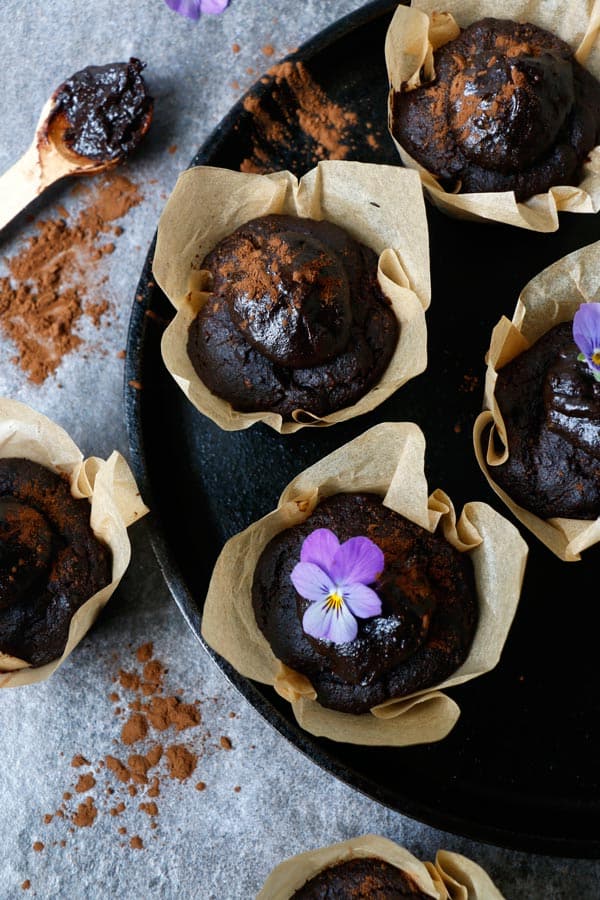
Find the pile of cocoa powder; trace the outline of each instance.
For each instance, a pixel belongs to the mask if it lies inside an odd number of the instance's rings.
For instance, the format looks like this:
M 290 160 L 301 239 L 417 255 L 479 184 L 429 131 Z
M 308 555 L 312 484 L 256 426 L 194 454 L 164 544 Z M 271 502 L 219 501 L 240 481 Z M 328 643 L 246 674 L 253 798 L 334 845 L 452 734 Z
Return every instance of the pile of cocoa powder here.
M 213 738 L 210 731 L 202 728 L 201 703 L 215 702 L 216 698 L 195 699 L 184 703 L 182 688 L 168 695 L 164 691 L 168 669 L 155 657 L 152 643 L 145 643 L 134 651 L 134 664 L 126 669 L 119 668 L 113 679 L 113 688 L 108 696 L 114 707 L 116 734 L 109 752 L 78 753 L 71 759 L 70 772 L 61 801 L 56 809 L 43 815 L 44 826 L 57 829 L 56 839 L 36 840 L 31 846 L 39 854 L 49 847 L 64 848 L 77 829 L 91 828 L 103 816 L 114 822 L 115 838 L 121 847 L 139 851 L 147 848 L 150 836 L 155 837 L 159 825 L 160 797 L 176 783 L 189 784 L 198 791 L 206 790 L 206 783 L 194 777 L 200 760 L 213 753 L 234 750 L 230 737 L 223 735 Z M 136 815 L 135 833 L 130 835 L 119 819 L 127 811 Z
M 264 173 L 286 167 L 278 153 L 285 154 L 289 162 L 290 155 L 297 159 L 296 169 L 304 171 L 323 159 L 345 159 L 353 154 L 357 141 L 366 141 L 373 151 L 378 149 L 380 136 L 375 134 L 373 122 L 360 122 L 357 114 L 332 101 L 312 77 L 305 65 L 298 61 L 287 61 L 271 67 L 260 82 L 270 87 L 265 98 L 252 93 L 244 99 L 244 109 L 252 116 L 251 127 L 252 151 L 239 167 L 245 172 Z
M 17 351 L 12 359 L 27 375 L 32 382 L 40 384 L 57 369 L 63 357 L 83 343 L 76 326 L 83 315 L 89 317 L 97 327 L 110 310 L 110 301 L 101 294 L 107 278 L 102 274 L 100 262 L 115 251 L 115 243 L 123 232 L 122 225 L 114 224 L 143 199 L 140 189 L 123 174 L 109 174 L 94 180 L 89 186 L 78 184 L 65 199 L 66 204 L 83 202 L 83 207 L 71 214 L 64 206 L 59 207 L 57 216 L 36 221 L 34 234 L 23 242 L 13 255 L 4 260 L 7 274 L 0 278 L 0 327 Z

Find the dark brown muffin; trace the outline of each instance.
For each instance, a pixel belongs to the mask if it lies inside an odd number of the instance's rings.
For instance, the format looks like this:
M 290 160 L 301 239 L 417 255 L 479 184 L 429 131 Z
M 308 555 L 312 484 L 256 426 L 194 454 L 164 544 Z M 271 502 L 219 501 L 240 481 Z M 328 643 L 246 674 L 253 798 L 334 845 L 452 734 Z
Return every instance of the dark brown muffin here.
M 478 619 L 478 606 L 471 561 L 441 537 L 430 533 L 384 506 L 380 498 L 372 494 L 339 494 L 322 501 L 304 523 L 281 532 L 267 545 L 257 564 L 253 585 L 253 605 L 257 623 L 280 661 L 309 678 L 323 707 L 360 714 L 387 700 L 439 684 L 462 664 L 469 652 Z M 289 577 L 300 557 L 302 542 L 312 531 L 328 527 L 342 542 L 361 534 L 375 543 L 384 552 L 384 571 L 372 586 L 382 601 L 381 615 L 359 620 L 357 639 L 341 645 L 311 637 L 304 632 L 301 619 L 309 604 L 295 590 Z
M 543 518 L 559 517 L 593 519 L 600 515 L 600 386 L 585 362 L 577 360 L 579 349 L 573 339 L 572 323 L 563 323 L 551 329 L 530 348 L 501 369 L 498 375 L 495 396 L 506 426 L 509 456 L 505 463 L 490 470 L 493 479 L 519 505 Z
M 95 593 L 111 581 L 111 553 L 95 536 L 90 525 L 90 503 L 73 497 L 67 480 L 38 464 L 24 459 L 0 459 L 0 651 L 38 667 L 60 657 L 66 644 L 71 620 L 77 609 Z
M 292 900 L 431 900 L 431 895 L 422 892 L 412 877 L 395 866 L 379 858 L 357 858 L 333 865 L 323 870 L 292 895 Z
M 289 421 L 294 410 L 302 409 L 319 417 L 353 404 L 377 382 L 387 367 L 397 343 L 399 330 L 396 318 L 377 281 L 377 257 L 373 251 L 352 239 L 345 231 L 329 222 L 273 214 L 247 222 L 218 244 L 199 266 L 212 274 L 211 295 L 189 328 L 188 354 L 199 377 L 213 393 L 226 400 L 238 411 L 273 411 Z
M 600 83 L 575 60 L 572 48 L 553 34 L 530 23 L 521 24 L 505 19 L 486 18 L 470 25 L 458 37 L 439 48 L 434 55 L 435 79 L 413 90 L 394 94 L 392 133 L 407 152 L 438 179 L 447 191 L 474 192 L 514 191 L 519 202 L 556 185 L 576 185 L 580 182 L 581 168 L 590 150 L 598 143 L 600 132 Z

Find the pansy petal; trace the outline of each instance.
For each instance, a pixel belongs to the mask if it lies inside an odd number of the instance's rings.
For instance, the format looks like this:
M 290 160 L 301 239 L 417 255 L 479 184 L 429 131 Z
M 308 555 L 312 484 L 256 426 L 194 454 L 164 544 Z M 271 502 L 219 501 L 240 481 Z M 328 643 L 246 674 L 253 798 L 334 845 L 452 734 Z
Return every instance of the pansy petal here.
M 302 545 L 301 552 L 301 561 L 318 565 L 326 572 L 330 574 L 332 560 L 340 546 L 339 541 L 335 534 L 330 529 L 322 528 L 315 530 L 307 536 Z
M 600 304 L 596 303 L 586 303 L 581 305 L 574 315 L 573 322 L 573 337 L 580 349 L 587 357 L 591 357 L 594 352 L 600 348 Z
M 200 0 L 200 11 L 204 14 L 220 14 L 226 9 L 229 4 L 229 0 Z
M 318 565 L 308 562 L 300 562 L 295 566 L 290 575 L 291 580 L 297 592 L 304 598 L 314 603 L 324 600 L 334 591 L 335 587 L 326 573 Z
M 363 619 L 373 617 L 381 614 L 382 608 L 381 600 L 377 593 L 372 589 L 363 584 L 357 583 L 343 587 L 343 598 L 345 603 L 353 615 Z
M 199 19 L 201 11 L 200 4 L 200 0 L 165 0 L 168 7 L 172 10 L 188 18 L 195 20 Z
M 330 609 L 325 602 L 311 604 L 304 613 L 302 625 L 305 632 L 316 639 L 330 641 L 334 643 L 347 643 L 353 641 L 357 634 L 358 627 L 356 621 L 344 604 L 338 609 Z
M 384 565 L 384 554 L 376 544 L 366 537 L 361 536 L 350 539 L 340 546 L 334 557 L 329 571 L 332 578 L 337 584 L 349 584 L 356 583 L 369 584 L 375 581 L 377 575 L 383 571 Z

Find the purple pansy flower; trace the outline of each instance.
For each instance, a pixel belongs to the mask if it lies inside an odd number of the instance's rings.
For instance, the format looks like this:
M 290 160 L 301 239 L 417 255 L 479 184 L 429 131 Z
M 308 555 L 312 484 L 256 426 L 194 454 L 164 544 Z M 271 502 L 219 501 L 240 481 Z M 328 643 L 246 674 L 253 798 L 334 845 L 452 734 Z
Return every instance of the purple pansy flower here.
M 223 12 L 229 4 L 229 0 L 165 0 L 170 9 L 186 17 L 194 20 L 198 20 L 202 14 L 219 14 Z
M 573 321 L 573 338 L 582 352 L 578 355 L 578 359 L 587 363 L 597 381 L 600 381 L 600 303 L 586 303 L 581 305 L 575 314 Z
M 380 548 L 368 538 L 360 536 L 352 538 L 341 544 L 335 534 L 330 529 L 316 529 L 304 540 L 301 550 L 301 560 L 294 568 L 290 577 L 297 592 L 311 604 L 304 614 L 302 623 L 304 631 L 314 638 L 340 644 L 353 641 L 357 637 L 358 627 L 355 617 L 369 618 L 380 614 L 382 609 L 380 597 L 368 585 L 374 582 L 384 568 L 384 555 Z

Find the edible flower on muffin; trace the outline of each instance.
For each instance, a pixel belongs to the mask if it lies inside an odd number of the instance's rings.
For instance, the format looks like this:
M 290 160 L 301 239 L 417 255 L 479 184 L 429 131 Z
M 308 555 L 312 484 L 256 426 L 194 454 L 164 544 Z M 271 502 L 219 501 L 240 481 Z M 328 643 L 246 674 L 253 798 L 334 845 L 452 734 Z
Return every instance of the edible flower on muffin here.
M 578 360 L 586 362 L 593 374 L 596 381 L 600 381 L 600 304 L 594 303 L 583 303 L 575 314 L 573 321 L 573 337 L 581 352 L 578 356 Z
M 223 12 L 229 4 L 229 0 L 164 0 L 170 9 L 190 19 L 198 20 L 202 14 L 219 14 Z
M 304 631 L 313 638 L 339 644 L 351 642 L 356 638 L 358 631 L 357 617 L 364 619 L 380 615 L 382 610 L 381 599 L 370 586 L 384 570 L 384 554 L 374 542 L 363 536 L 354 537 L 341 544 L 331 529 L 321 528 L 314 531 L 304 540 L 301 550 L 301 560 L 294 568 L 290 577 L 296 591 L 311 604 L 304 614 L 302 624 Z

